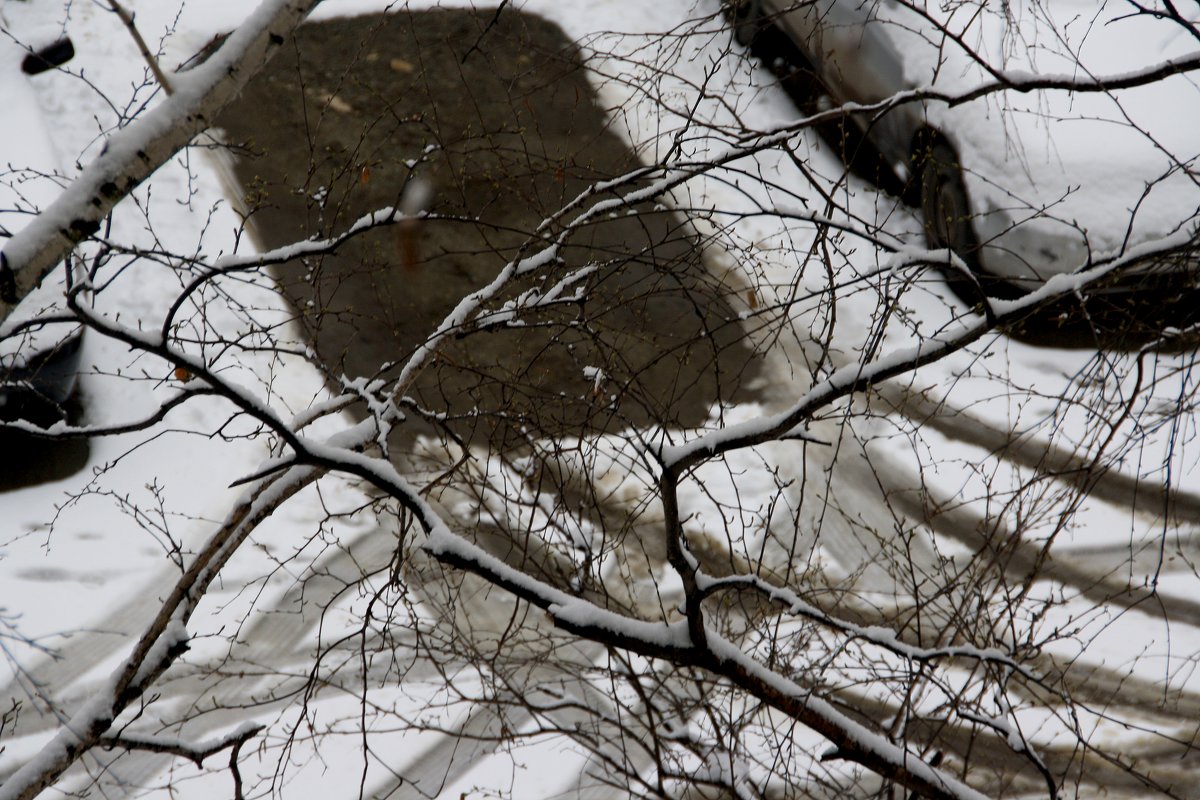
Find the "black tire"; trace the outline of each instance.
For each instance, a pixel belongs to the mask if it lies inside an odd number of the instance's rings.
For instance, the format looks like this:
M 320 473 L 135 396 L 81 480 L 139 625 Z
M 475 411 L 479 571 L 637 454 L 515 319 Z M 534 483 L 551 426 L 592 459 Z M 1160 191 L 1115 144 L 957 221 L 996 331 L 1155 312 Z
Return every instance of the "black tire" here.
M 972 224 L 972 213 L 957 154 L 949 144 L 941 140 L 935 140 L 920 148 L 914 159 L 920 166 L 919 174 L 921 202 L 926 240 L 931 249 L 947 248 L 958 254 L 974 271 L 978 271 L 978 240 Z
M 748 48 L 752 46 L 764 27 L 764 16 L 760 0 L 729 0 L 729 14 L 735 40 L 740 44 Z
M 1022 289 L 985 272 L 980 257 L 980 244 L 973 222 L 973 214 L 958 155 L 952 146 L 935 132 L 929 132 L 920 136 L 913 152 L 914 173 L 917 177 L 927 245 L 930 249 L 949 249 L 958 255 L 973 273 L 968 276 L 953 268 L 946 270 L 946 281 L 959 297 L 968 303 L 980 305 L 985 311 L 989 308 L 985 298 L 1016 299 L 1025 293 Z

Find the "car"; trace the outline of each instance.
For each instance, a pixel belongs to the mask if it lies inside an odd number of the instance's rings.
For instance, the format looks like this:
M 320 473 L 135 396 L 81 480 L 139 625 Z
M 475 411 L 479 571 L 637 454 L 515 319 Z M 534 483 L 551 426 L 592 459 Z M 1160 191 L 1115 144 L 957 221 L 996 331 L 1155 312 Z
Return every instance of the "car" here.
M 53 173 L 56 160 L 30 78 L 66 63 L 74 54 L 73 43 L 59 30 L 13 31 L 5 25 L 4 41 L 0 43 L 0 108 L 5 108 L 6 124 L 0 127 L 0 153 L 4 153 L 0 174 L 0 236 L 10 236 L 31 218 L 33 212 L 49 203 L 60 189 L 46 174 Z M 0 421 L 24 420 L 44 427 L 67 418 L 70 401 L 76 389 L 83 329 L 76 321 L 63 321 L 64 273 L 58 269 L 0 322 Z
M 979 286 L 993 297 L 1017 297 L 1041 286 L 1049 279 L 1125 253 L 1136 245 L 1170 235 L 1194 238 L 1168 258 L 1147 259 L 1095 291 L 1123 295 L 1155 286 L 1170 293 L 1195 289 L 1200 268 L 1200 118 L 1200 90 L 1194 73 L 1170 75 L 1136 88 L 1088 93 L 1060 90 L 995 92 L 955 106 L 936 100 L 901 102 L 882 114 L 858 113 L 851 119 L 909 190 L 922 212 L 928 247 L 954 250 L 973 269 Z M 1173 20 L 1168 13 L 1136 13 L 1137 4 L 1068 0 L 1011 2 L 990 9 L 982 3 L 926 4 L 918 0 L 737 0 L 730 9 L 735 38 L 748 47 L 774 27 L 795 45 L 826 97 L 821 106 L 880 103 L 906 91 L 932 89 L 951 97 L 1000 79 L 1047 75 L 1108 76 L 1156 66 L 1171 58 L 1200 53 L 1197 20 Z
M 77 322 L 43 322 L 37 318 L 57 312 L 61 289 L 48 280 L 43 291 L 32 292 L 0 326 L 0 421 L 24 420 L 45 427 L 69 418 L 70 403 L 76 390 L 82 340 L 82 328 Z

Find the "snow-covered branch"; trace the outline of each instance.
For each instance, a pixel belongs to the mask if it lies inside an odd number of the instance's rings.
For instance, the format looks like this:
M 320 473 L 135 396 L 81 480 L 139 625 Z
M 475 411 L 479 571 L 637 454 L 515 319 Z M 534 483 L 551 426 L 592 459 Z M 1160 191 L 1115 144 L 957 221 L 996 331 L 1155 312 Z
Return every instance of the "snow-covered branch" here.
M 419 217 L 387 206 L 365 215 L 352 191 L 368 192 L 376 129 L 367 128 L 336 174 L 348 187 L 335 212 L 327 178 L 313 167 L 302 190 L 263 181 L 285 212 L 295 202 L 329 225 L 358 216 L 346 231 L 252 253 L 207 259 L 151 226 L 137 245 L 103 239 L 94 285 L 68 290 L 69 317 L 113 349 L 166 360 L 185 381 L 152 412 L 112 425 L 61 424 L 40 432 L 53 438 L 143 431 L 197 396 L 219 399 L 197 404 L 210 431 L 270 443 L 257 465 L 214 468 L 214 483 L 243 489 L 230 512 L 190 511 L 203 538 L 171 530 L 175 568 L 118 668 L 0 789 L 0 799 L 31 798 L 59 783 L 88 750 L 148 751 L 201 762 L 221 749 L 236 752 L 258 729 L 183 737 L 228 710 L 317 701 L 323 687 L 350 699 L 347 729 L 363 736 L 360 793 L 376 795 L 368 734 L 406 713 L 376 702 L 374 686 L 415 688 L 431 674 L 454 700 L 479 702 L 454 725 L 448 712 L 402 723 L 451 737 L 473 763 L 490 741 L 555 734 L 588 743 L 584 775 L 626 773 L 653 795 L 673 796 L 672 781 L 696 781 L 684 790 L 791 795 L 793 782 L 829 779 L 833 791 L 979 800 L 979 750 L 994 748 L 1028 789 L 1032 762 L 1052 797 L 1091 745 L 1085 728 L 1130 686 L 1165 697 L 1161 684 L 1106 670 L 1112 693 L 1076 684 L 1046 643 L 1068 642 L 1109 599 L 1132 616 L 1150 606 L 1172 624 L 1196 603 L 1111 570 L 1098 578 L 1050 550 L 1088 490 L 1107 503 L 1126 499 L 1161 529 L 1157 566 L 1191 560 L 1194 542 L 1168 525 L 1198 504 L 1165 459 L 1161 478 L 1093 478 L 1126 455 L 1105 450 L 1143 394 L 1143 375 L 1087 374 L 1054 397 L 1038 386 L 1024 393 L 1055 409 L 1076 402 L 1105 439 L 1098 447 L 1045 432 L 1017 441 L 1017 423 L 988 430 L 976 415 L 930 422 L 962 374 L 1002 371 L 979 344 L 1035 312 L 1197 246 L 1188 229 L 1092 261 L 1012 301 L 979 296 L 956 304 L 929 271 L 948 266 L 974 281 L 966 248 L 914 246 L 921 225 L 908 210 L 841 177 L 808 195 L 823 169 L 807 131 L 928 100 L 956 104 L 999 91 L 1106 91 L 1200 69 L 1198 56 L 1104 79 L 991 71 L 987 84 L 961 95 L 918 89 L 865 105 L 792 107 L 756 127 L 704 122 L 697 98 L 659 102 L 652 118 L 666 129 L 672 102 L 687 114 L 661 162 L 601 180 L 563 174 L 559 204 L 518 223 L 499 224 L 440 195 L 426 214 L 428 242 L 461 222 L 503 237 L 442 250 L 456 259 L 487 247 L 487 265 L 426 320 L 420 336 L 373 330 L 375 293 L 348 306 L 351 334 L 331 356 L 315 338 L 326 371 L 298 390 L 281 360 L 241 383 L 253 366 L 239 355 L 293 351 L 286 313 L 262 300 L 252 273 L 302 259 L 314 295 L 291 297 L 304 324 L 343 316 L 333 296 L 384 274 L 402 296 L 436 269 L 380 238 L 346 284 L 336 283 L 345 245 L 368 231 Z M 128 191 L 199 131 L 315 3 L 271 1 L 201 66 L 166 78 L 174 93 L 128 125 L 65 194 L 3 251 L 12 301 L 93 229 Z M 595 314 L 601 301 L 627 305 L 685 285 L 686 271 L 706 258 L 716 294 L 687 294 L 667 347 L 646 365 L 602 337 L 643 338 L 639 319 Z M 152 736 L 132 732 L 168 704 L 151 702 L 194 677 L 242 675 L 247 663 L 279 682 L 246 699 L 206 694 Z M 240 594 L 217 613 L 245 613 L 211 670 L 198 645 L 182 673 L 163 677 L 202 629 L 197 607 L 219 580 Z M 83 303 L 88 294 L 118 296 L 127 277 L 162 265 L 168 276 L 150 321 L 118 303 Z M 687 373 L 683 338 L 736 358 L 765 364 L 751 380 L 712 361 L 716 397 Z M 667 218 L 669 247 L 603 241 L 600 256 L 587 252 L 591 235 L 627 217 L 647 231 Z M 670 387 L 700 409 L 657 413 L 655 387 L 626 389 L 663 364 Z M 432 787 L 397 768 L 390 774 L 430 796 L 452 788 L 456 772 L 423 751 L 417 771 L 439 772 Z M 953 439 L 965 479 L 936 485 L 935 431 Z M 323 125 L 359 112 L 313 79 L 296 91 L 327 103 Z M 1139 433 L 1180 420 L 1188 385 L 1141 420 Z M 393 80 L 419 68 L 379 47 L 359 55 Z M 284 519 L 279 509 L 327 474 L 350 477 L 352 486 L 320 484 L 314 502 Z M 561 345 L 578 358 L 564 383 L 535 359 Z M 258 657 L 280 628 L 290 629 L 287 665 Z M 729 64 L 702 53 L 706 72 L 687 91 L 708 92 Z M 480 341 L 536 333 L 492 363 Z M 396 184 L 442 168 L 401 158 Z M 559 402 L 583 408 L 566 425 L 546 425 Z M 734 762 L 763 740 L 772 752 L 752 767 Z M 753 118 L 739 96 L 721 94 L 722 111 Z M 356 336 L 385 343 L 363 368 Z M 241 559 L 267 558 L 246 592 Z M 286 530 L 282 549 L 262 523 L 274 515 Z M 801 759 L 808 760 L 778 793 L 770 784 Z M 37 697 L 56 710 L 71 704 L 40 686 Z M 1120 398 L 1093 413 L 1090 391 Z M 389 105 L 398 125 L 425 122 Z M 610 69 L 627 87 L 642 73 Z M 696 241 L 730 249 L 697 254 Z M 102 376 L 130 374 L 127 361 Z
M 1056 275 L 1036 290 L 1014 300 L 989 299 L 993 313 L 986 318 L 964 319 L 913 346 L 895 350 L 867 363 L 847 363 L 815 385 L 788 410 L 707 433 L 681 445 L 664 445 L 658 455 L 667 470 L 684 471 L 715 455 L 759 444 L 786 435 L 803 424 L 816 412 L 843 398 L 952 355 L 989 333 L 1063 297 L 1072 297 L 1120 270 L 1148 259 L 1165 256 L 1194 247 L 1194 235 L 1189 231 L 1180 231 L 1171 236 L 1131 248 L 1120 257 L 1108 259 L 1075 273 Z
M 200 767 L 206 759 L 223 750 L 240 748 L 247 741 L 261 731 L 265 726 L 253 723 L 245 723 L 230 733 L 212 740 L 193 744 L 174 738 L 126 733 L 106 735 L 100 738 L 100 746 L 107 749 L 139 750 L 148 752 L 177 755 L 188 759 Z
M 985 796 L 947 774 L 926 764 L 915 754 L 873 733 L 806 688 L 759 664 L 714 631 L 706 630 L 703 644 L 695 643 L 689 623 L 655 624 L 634 620 L 563 593 L 515 569 L 444 528 L 430 534 L 425 548 L 442 561 L 474 573 L 547 611 L 558 625 L 579 636 L 648 656 L 667 658 L 677 663 L 700 666 L 733 682 L 754 697 L 788 714 L 832 741 L 840 758 L 855 761 L 923 796 L 943 800 L 982 800 Z
M 6 318 L 16 304 L 83 240 L 95 233 L 114 206 L 197 135 L 212 125 L 215 115 L 237 95 L 250 78 L 274 55 L 320 0 L 264 0 L 207 61 L 191 70 L 174 73 L 171 79 L 175 92 L 108 139 L 101 155 L 47 208 L 8 241 L 0 255 L 0 319 Z

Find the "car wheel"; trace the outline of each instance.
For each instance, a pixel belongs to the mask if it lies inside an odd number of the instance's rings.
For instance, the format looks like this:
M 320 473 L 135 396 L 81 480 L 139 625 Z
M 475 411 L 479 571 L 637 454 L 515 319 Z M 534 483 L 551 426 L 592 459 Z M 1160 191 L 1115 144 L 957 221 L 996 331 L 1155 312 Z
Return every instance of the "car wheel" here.
M 975 270 L 978 244 L 972 223 L 972 214 L 957 154 L 948 143 L 936 141 L 927 145 L 918 153 L 921 199 L 927 245 L 933 249 L 947 248 L 954 251 Z
M 764 28 L 763 14 L 761 0 L 732 0 L 729 4 L 729 12 L 735 39 L 738 43 L 746 47 L 750 47 Z
M 980 243 L 973 224 L 973 213 L 963 178 L 959 157 L 953 147 L 935 132 L 925 132 L 915 148 L 912 159 L 919 182 L 920 202 L 923 211 L 925 236 L 928 248 L 953 250 L 966 264 L 972 272 L 970 277 L 957 270 L 951 270 L 946 274 L 949 285 L 965 302 L 980 303 L 987 309 L 986 297 L 1013 299 L 1023 296 L 1022 289 L 986 272 L 980 258 Z

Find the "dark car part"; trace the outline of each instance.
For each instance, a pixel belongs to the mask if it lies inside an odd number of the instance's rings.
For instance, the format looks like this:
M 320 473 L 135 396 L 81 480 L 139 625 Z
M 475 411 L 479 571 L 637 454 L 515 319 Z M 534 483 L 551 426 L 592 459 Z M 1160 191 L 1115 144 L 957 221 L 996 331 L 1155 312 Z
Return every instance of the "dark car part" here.
M 46 427 L 69 417 L 67 408 L 76 388 L 83 328 L 76 323 L 51 323 L 37 331 L 37 335 L 27 341 L 20 339 L 23 334 L 15 333 L 16 342 L 9 342 L 6 337 L 0 340 L 15 347 L 6 349 L 4 357 L 0 357 L 0 421 L 22 420 Z M 36 37 L 30 44 L 21 65 L 21 71 L 30 76 L 42 73 L 66 63 L 76 55 L 73 43 L 65 34 L 58 33 L 47 37 Z M 0 294 L 10 293 L 12 274 L 0 252 Z
M 22 71 L 28 75 L 35 75 L 63 65 L 72 59 L 76 53 L 71 39 L 65 35 L 50 44 L 31 50 L 22 61 Z
M 1200 322 L 1200 289 L 1196 283 L 1200 269 L 1200 238 L 1195 247 L 1137 272 L 1116 274 L 1082 292 L 1056 299 L 1007 327 L 1010 334 L 1040 344 L 1052 339 L 1056 347 L 1135 349 L 1161 339 L 1163 349 L 1192 349 L 1197 341 L 1196 335 L 1163 338 L 1163 330 L 1187 330 Z M 1027 291 L 984 270 L 979 259 L 980 244 L 972 220 L 971 206 L 956 150 L 937 131 L 928 130 L 919 135 L 913 154 L 914 174 L 917 180 L 927 245 L 931 249 L 950 249 L 972 270 L 970 276 L 952 268 L 945 271 L 946 282 L 960 299 L 987 311 L 987 298 L 1018 299 Z
M 765 26 L 761 4 L 758 0 L 730 0 L 727 4 L 727 10 L 732 26 L 736 41 L 743 46 L 751 47 Z
M 919 181 L 920 201 L 927 244 L 932 249 L 949 249 L 960 255 L 976 271 L 979 244 L 971 220 L 972 212 L 958 157 L 952 146 L 940 137 L 930 135 L 922 137 L 914 152 L 913 162 L 917 169 L 913 171 Z
M 973 274 L 967 275 L 956 269 L 948 269 L 945 276 L 952 289 L 965 301 L 972 304 L 981 303 L 987 308 L 984 295 L 999 299 L 1017 299 L 1025 293 L 1022 289 L 1002 279 L 990 275 L 983 269 L 980 258 L 981 245 L 973 221 L 973 212 L 957 152 L 945 137 L 936 130 L 928 129 L 917 134 L 911 159 L 915 185 L 911 194 L 919 193 L 926 244 L 931 249 L 947 249 L 958 255 Z
M 67 407 L 76 387 L 83 331 L 76 329 L 65 337 L 51 350 L 38 354 L 21 366 L 7 369 L 0 365 L 0 421 L 24 420 L 44 427 L 68 418 Z
M 805 51 L 767 16 L 760 0 L 734 0 L 725 7 L 736 41 L 746 47 L 774 73 L 789 96 L 803 115 L 810 116 L 840 105 L 836 93 L 827 85 Z M 904 195 L 906 183 L 897 173 L 893 166 L 870 138 L 870 121 L 861 115 L 848 115 L 818 123 L 814 129 L 824 142 L 832 148 L 852 174 L 895 196 L 909 199 Z

